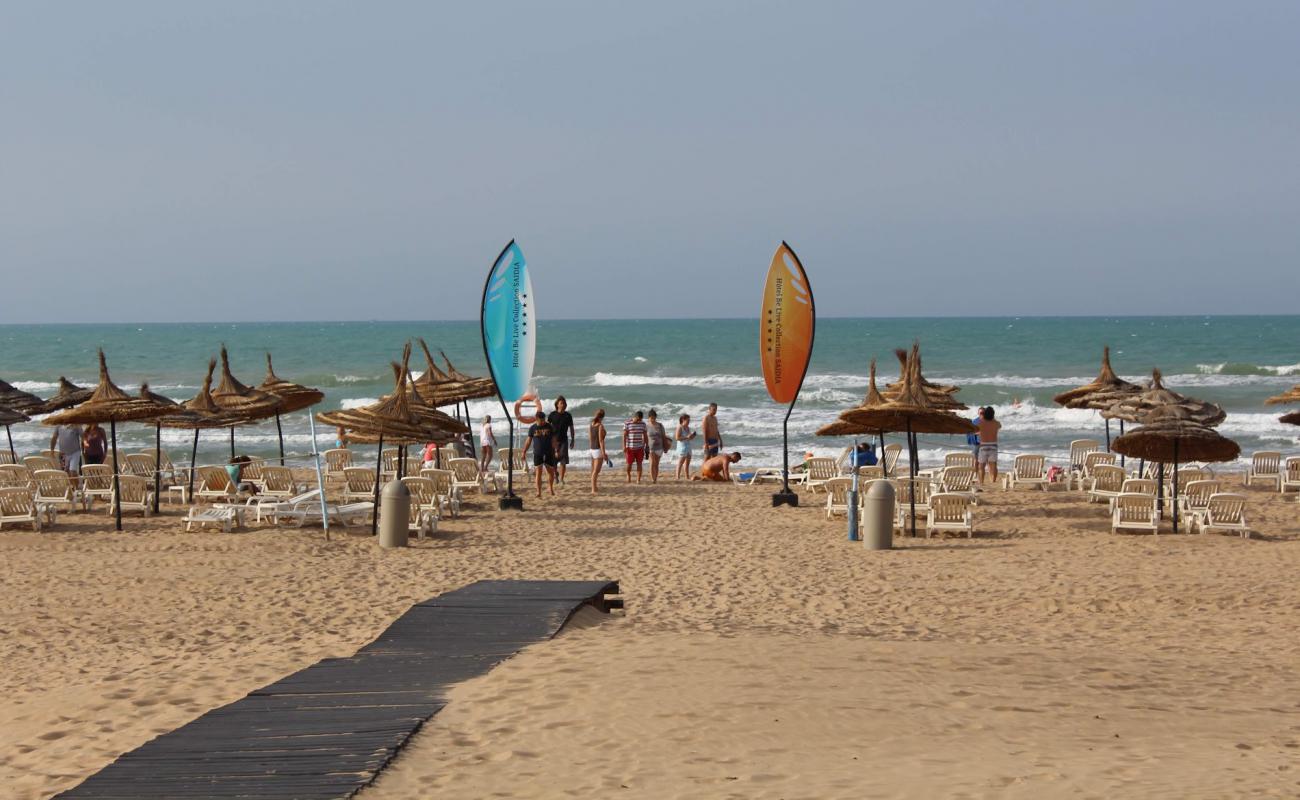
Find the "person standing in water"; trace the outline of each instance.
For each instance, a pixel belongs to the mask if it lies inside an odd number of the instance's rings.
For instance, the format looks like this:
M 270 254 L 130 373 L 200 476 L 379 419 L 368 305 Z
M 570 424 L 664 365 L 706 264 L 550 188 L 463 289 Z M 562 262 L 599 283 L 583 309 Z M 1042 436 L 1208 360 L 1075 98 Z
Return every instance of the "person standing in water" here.
M 681 414 L 679 420 L 674 436 L 677 458 L 676 479 L 690 478 L 690 468 L 692 456 L 692 442 L 697 435 L 690 427 L 690 414 Z
M 484 475 L 488 472 L 493 454 L 496 448 L 495 434 L 491 425 L 491 415 L 486 415 L 482 420 L 479 433 L 480 437 L 480 473 Z
M 605 410 L 601 407 L 596 412 L 589 426 L 589 452 L 591 459 L 591 494 L 598 494 L 598 477 L 604 465 L 609 461 L 605 446 L 607 432 L 603 422 Z
M 576 443 L 576 432 L 573 417 L 567 410 L 567 400 L 561 395 L 556 398 L 554 410 L 548 415 L 548 420 L 553 430 L 555 439 L 554 448 L 559 482 L 564 485 L 570 450 Z
M 704 459 L 709 459 L 718 455 L 723 445 L 716 414 L 718 407 L 716 403 L 711 403 L 703 421 L 704 445 Z
M 657 410 L 651 408 L 648 413 L 647 425 L 648 443 L 648 450 L 650 465 L 650 474 L 652 483 L 657 483 L 661 459 L 668 450 L 668 439 L 664 425 L 657 420 Z
M 994 419 L 994 409 L 991 405 L 982 409 L 978 424 L 979 432 L 979 443 L 977 460 L 980 484 L 984 484 L 986 471 L 991 475 L 992 483 L 996 484 L 998 472 L 998 435 L 1002 424 Z

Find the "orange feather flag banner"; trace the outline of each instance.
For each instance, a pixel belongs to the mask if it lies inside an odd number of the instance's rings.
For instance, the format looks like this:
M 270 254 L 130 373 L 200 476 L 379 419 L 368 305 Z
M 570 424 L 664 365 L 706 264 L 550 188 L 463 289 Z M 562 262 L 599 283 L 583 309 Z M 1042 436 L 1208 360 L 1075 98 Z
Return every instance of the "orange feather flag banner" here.
M 809 280 L 799 259 L 790 246 L 784 240 L 774 254 L 767 275 L 760 320 L 760 349 L 763 374 L 769 394 L 776 403 L 792 404 L 799 394 L 811 357 L 815 331 L 815 306 Z

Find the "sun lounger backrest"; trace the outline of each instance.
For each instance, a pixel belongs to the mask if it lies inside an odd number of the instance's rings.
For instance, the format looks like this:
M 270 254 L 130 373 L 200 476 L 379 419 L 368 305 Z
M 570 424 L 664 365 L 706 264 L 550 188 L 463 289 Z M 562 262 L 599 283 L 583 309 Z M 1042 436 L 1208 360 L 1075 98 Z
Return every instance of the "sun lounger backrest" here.
M 865 481 L 881 479 L 884 477 L 883 467 L 876 465 L 874 466 L 862 466 L 857 469 L 860 481 Z
M 25 465 L 17 464 L 8 464 L 4 465 L 0 465 L 0 486 L 15 487 L 21 488 L 30 486 L 32 481 L 32 472 Z
M 1182 494 L 1188 485 L 1193 482 L 1213 479 L 1212 474 L 1203 469 L 1192 467 L 1180 469 L 1177 482 L 1179 493 Z
M 932 494 L 929 500 L 931 518 L 937 523 L 963 523 L 970 508 L 971 497 L 965 494 L 943 493 Z
M 1091 475 L 1092 470 L 1097 466 L 1104 465 L 1112 465 L 1116 463 L 1117 459 L 1114 453 L 1096 451 L 1087 453 L 1084 457 L 1084 471 Z
M 151 476 L 154 470 L 154 460 L 152 456 L 138 453 L 133 453 L 125 455 L 125 473 L 127 474 L 145 477 Z
M 969 452 L 957 452 L 953 453 L 949 453 L 945 455 L 945 467 L 975 467 L 975 459 L 973 454 Z
M 352 464 L 352 452 L 344 448 L 327 449 L 323 454 L 326 462 L 328 472 L 340 472 Z
M 1129 478 L 1124 481 L 1121 487 L 1123 493 L 1148 495 L 1154 498 L 1157 494 L 1158 483 L 1155 480 L 1144 478 L 1139 479 Z
M 807 474 L 810 479 L 821 481 L 829 480 L 837 475 L 837 471 L 834 459 L 829 457 L 816 457 L 808 460 L 807 465 Z
M 39 470 L 51 470 L 60 468 L 60 462 L 43 455 L 31 455 L 22 458 L 23 465 L 32 472 Z
M 347 467 L 343 471 L 346 487 L 349 492 L 372 492 L 375 486 L 375 472 L 369 467 Z
M 110 467 L 100 464 L 98 465 L 87 465 L 82 468 L 82 479 L 84 488 L 88 491 L 101 491 L 110 490 L 112 485 L 112 473 Z
M 18 487 L 1 487 L 0 492 L 0 517 L 16 520 L 35 518 L 35 501 L 33 493 L 30 489 Z
M 1069 449 L 1071 465 L 1078 468 L 1083 468 L 1085 464 L 1085 458 L 1088 453 L 1094 452 L 1100 450 L 1100 444 L 1097 440 L 1085 439 L 1071 441 Z
M 932 488 L 930 480 L 923 478 L 901 478 L 898 483 L 897 502 L 906 505 L 912 503 L 913 495 L 916 504 L 923 505 L 929 502 Z
M 436 487 L 434 481 L 428 478 L 422 477 L 402 477 L 402 482 L 408 489 L 413 507 L 418 508 L 428 508 L 434 505 L 436 500 Z
M 966 492 L 970 490 L 975 474 L 974 468 L 967 466 L 952 466 L 944 469 L 942 474 L 941 483 L 945 492 Z
M 449 463 L 450 469 L 454 472 L 457 482 L 477 482 L 479 477 L 477 460 L 470 458 L 454 458 Z
M 200 480 L 200 490 L 204 492 L 215 492 L 228 493 L 236 491 L 228 472 L 223 466 L 203 466 L 198 468 Z
M 1247 499 L 1244 495 L 1232 493 L 1215 493 L 1208 498 L 1206 509 L 1210 525 L 1240 525 L 1244 520 L 1244 509 Z
M 399 451 L 396 448 L 384 450 L 381 457 L 382 469 L 385 472 L 395 473 L 397 471 Z
M 1045 469 L 1045 456 L 1033 454 L 1017 455 L 1013 465 L 1013 469 L 1017 477 L 1022 478 L 1037 479 L 1043 477 Z
M 268 493 L 279 494 L 290 494 L 294 488 L 294 482 L 291 469 L 287 467 L 275 466 L 264 466 L 262 477 L 265 489 Z
M 1212 480 L 1200 480 L 1189 482 L 1182 491 L 1182 495 L 1185 499 L 1189 508 L 1202 509 L 1206 507 L 1210 496 L 1221 491 L 1221 481 Z
M 898 460 L 902 451 L 902 446 L 898 444 L 887 444 L 884 449 L 884 456 L 885 466 L 889 473 L 893 474 Z
M 826 482 L 825 487 L 828 493 L 828 502 L 834 505 L 845 505 L 847 502 L 847 495 L 852 485 L 852 478 L 846 477 L 835 477 Z
M 74 496 L 74 487 L 68 475 L 61 470 L 39 470 L 33 473 L 33 479 L 36 485 L 36 494 L 39 499 L 54 499 L 69 500 Z
M 1093 490 L 1100 492 L 1112 492 L 1117 493 L 1122 491 L 1126 478 L 1126 473 L 1123 468 L 1113 465 L 1099 465 L 1092 471 L 1092 477 L 1094 481 Z
M 16 460 L 14 455 L 7 450 L 0 450 L 0 465 L 14 464 Z
M 433 483 L 435 492 L 439 495 L 447 495 L 451 493 L 453 486 L 453 473 L 449 470 L 427 468 L 420 471 L 420 477 L 429 479 Z
M 1293 483 L 1300 480 L 1300 457 L 1288 457 L 1285 463 L 1285 473 L 1287 481 Z
M 129 475 L 119 476 L 119 485 L 122 504 L 131 504 L 138 505 L 145 503 L 149 483 L 147 479 L 141 476 Z
M 1116 497 L 1116 508 L 1121 520 L 1127 522 L 1149 522 L 1155 517 L 1156 513 L 1155 501 L 1153 496 L 1144 494 L 1122 493 Z
M 1277 451 L 1257 451 L 1252 456 L 1251 470 L 1253 474 L 1260 475 L 1279 474 L 1281 458 L 1281 453 Z

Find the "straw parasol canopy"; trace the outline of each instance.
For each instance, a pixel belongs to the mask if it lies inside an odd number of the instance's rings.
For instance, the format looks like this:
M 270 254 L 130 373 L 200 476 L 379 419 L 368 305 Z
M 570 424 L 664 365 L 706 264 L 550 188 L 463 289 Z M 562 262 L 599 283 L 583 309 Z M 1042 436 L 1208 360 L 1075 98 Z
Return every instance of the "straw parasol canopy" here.
M 1300 403 L 1300 384 L 1297 384 L 1287 391 L 1283 393 L 1269 398 L 1265 400 L 1265 405 L 1270 405 L 1293 404 Z
M 494 396 L 496 387 L 490 378 L 473 378 L 457 371 L 447 360 L 448 371 L 444 371 L 437 366 L 425 341 L 422 338 L 418 340 L 425 356 L 427 366 L 425 372 L 410 384 L 426 403 L 435 406 L 453 405 L 468 400 Z
M 26 414 L 40 413 L 39 409 L 45 401 L 33 394 L 18 389 L 4 381 L 0 379 L 0 406 L 8 408 Z
M 1177 406 L 1185 410 L 1187 418 L 1209 427 L 1218 426 L 1226 417 L 1226 412 L 1222 408 L 1215 404 L 1187 397 L 1164 387 L 1159 369 L 1154 369 L 1151 386 L 1140 394 L 1132 395 L 1116 401 L 1102 411 L 1102 417 L 1109 419 L 1120 419 L 1130 422 L 1142 422 L 1149 412 L 1168 406 Z
M 920 362 L 919 345 L 914 344 L 908 362 L 906 381 L 894 395 L 883 403 L 873 406 L 862 406 L 847 410 L 840 415 L 840 420 L 862 426 L 870 431 L 881 431 L 935 434 L 968 434 L 977 430 L 971 422 L 938 405 L 935 399 L 925 389 L 920 376 Z
M 271 353 L 266 353 L 267 371 L 266 377 L 257 389 L 280 399 L 281 403 L 278 413 L 284 414 L 302 410 L 318 403 L 324 399 L 324 395 L 321 391 L 282 379 L 275 374 L 272 364 Z
M 1286 424 L 1296 425 L 1300 425 L 1300 411 L 1295 412 L 1291 412 L 1283 416 L 1279 417 L 1279 421 Z
M 1091 382 L 1056 395 L 1053 400 L 1056 404 L 1073 409 L 1089 408 L 1096 409 L 1104 408 L 1129 395 L 1135 395 L 1143 392 L 1143 387 L 1118 377 L 1111 366 L 1109 346 L 1104 346 L 1100 372 L 1097 378 Z M 1095 405 L 1101 401 L 1104 405 Z
M 210 359 L 208 370 L 201 389 L 193 398 L 179 405 L 170 413 L 158 421 L 164 428 L 194 430 L 229 427 L 243 422 L 241 417 L 218 406 L 211 396 L 211 383 L 216 364 L 216 359 Z
M 149 420 L 165 415 L 175 409 L 175 403 L 148 392 L 146 387 L 142 387 L 143 393 L 139 395 L 131 395 L 121 389 L 112 382 L 107 369 L 104 353 L 101 349 L 98 354 L 100 376 L 98 384 L 88 399 L 79 405 L 53 414 L 43 419 L 41 423 L 52 426 L 67 424 L 108 423 Z
M 969 407 L 951 397 L 959 391 L 960 387 L 953 385 L 942 385 L 927 381 L 921 373 L 921 366 L 919 348 L 914 347 L 912 354 L 901 348 L 895 349 L 895 354 L 900 363 L 900 380 L 892 384 L 888 384 L 883 394 L 885 399 L 893 399 L 898 396 L 904 383 L 904 378 L 912 369 L 912 358 L 916 359 L 915 370 L 920 382 L 914 382 L 912 390 L 924 393 L 933 407 L 942 410 L 964 410 Z
M 844 414 L 850 411 L 861 409 L 869 409 L 884 405 L 886 401 L 877 389 L 876 380 L 876 359 L 870 360 L 868 392 L 860 405 L 841 413 L 835 421 L 821 427 L 814 434 L 818 436 L 854 436 L 875 435 L 884 431 L 880 428 L 866 427 L 862 424 L 848 421 L 844 418 Z
M 1174 463 L 1191 461 L 1220 462 L 1235 460 L 1240 454 L 1240 447 L 1236 442 L 1221 435 L 1211 427 L 1201 422 L 1186 407 L 1171 405 L 1150 411 L 1142 417 L 1140 427 L 1116 439 L 1113 444 L 1115 450 L 1129 456 L 1162 463 Z
M 279 398 L 264 391 L 244 385 L 233 376 L 230 370 L 227 349 L 223 344 L 220 353 L 222 371 L 221 379 L 216 388 L 212 390 L 212 398 L 218 406 L 238 417 L 241 421 L 252 422 L 269 418 L 277 414 L 282 408 L 282 402 Z
M 395 391 L 372 404 L 359 408 L 318 413 L 315 418 L 324 424 L 346 428 L 352 432 L 349 438 L 353 441 L 363 442 L 370 438 L 404 444 L 443 440 L 449 442 L 452 432 L 440 425 L 428 423 L 410 408 L 412 393 L 407 391 L 407 368 L 393 361 L 392 365 L 395 381 Z M 409 344 L 404 354 L 409 358 Z
M 58 380 L 59 388 L 55 395 L 45 401 L 37 413 L 49 413 L 80 404 L 88 400 L 93 393 L 92 389 L 80 387 L 70 382 L 61 375 Z
M 446 372 L 454 379 L 471 386 L 477 393 L 476 397 L 481 398 L 495 396 L 496 392 L 494 381 L 489 377 L 473 377 L 466 374 L 457 369 L 443 351 L 439 350 L 446 367 Z
M 117 530 L 122 530 L 116 437 L 116 423 L 121 422 L 155 420 L 176 409 L 175 403 L 149 391 L 147 385 L 142 385 L 139 395 L 129 395 L 113 383 L 107 370 L 105 357 L 102 349 L 98 351 L 99 367 L 99 381 L 89 399 L 79 405 L 50 415 L 41 421 L 46 425 L 80 424 L 109 422 L 114 468 L 115 521 Z

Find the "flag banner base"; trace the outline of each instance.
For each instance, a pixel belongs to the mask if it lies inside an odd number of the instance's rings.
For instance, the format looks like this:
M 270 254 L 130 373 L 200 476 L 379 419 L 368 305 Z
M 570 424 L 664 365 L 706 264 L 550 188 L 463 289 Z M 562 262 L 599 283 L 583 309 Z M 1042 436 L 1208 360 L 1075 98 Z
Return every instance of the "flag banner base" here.
M 778 507 L 784 505 L 795 507 L 799 507 L 799 494 L 788 490 L 775 493 L 772 496 L 772 507 Z
M 499 498 L 498 503 L 499 510 L 511 510 L 522 511 L 524 507 L 522 497 L 515 495 L 505 496 Z

